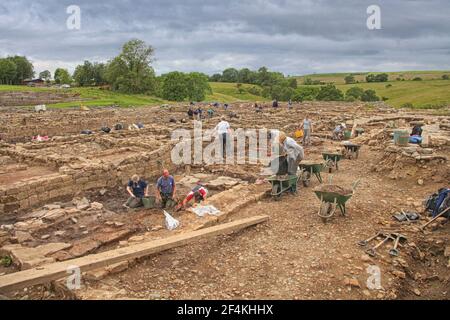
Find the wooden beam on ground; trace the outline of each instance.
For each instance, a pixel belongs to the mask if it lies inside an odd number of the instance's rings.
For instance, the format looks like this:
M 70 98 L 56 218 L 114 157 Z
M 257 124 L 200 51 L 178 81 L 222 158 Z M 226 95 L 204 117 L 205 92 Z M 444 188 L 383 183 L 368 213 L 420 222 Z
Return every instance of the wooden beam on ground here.
M 165 239 L 155 240 L 101 253 L 61 262 L 51 264 L 2 276 L 0 276 L 0 293 L 13 292 L 28 287 L 36 285 L 43 284 L 70 276 L 69 270 L 78 267 L 81 272 L 86 272 L 121 262 L 147 256 L 167 250 L 185 245 L 200 239 L 226 234 L 232 233 L 254 225 L 268 221 L 269 216 L 256 216 L 200 230 L 172 236 Z

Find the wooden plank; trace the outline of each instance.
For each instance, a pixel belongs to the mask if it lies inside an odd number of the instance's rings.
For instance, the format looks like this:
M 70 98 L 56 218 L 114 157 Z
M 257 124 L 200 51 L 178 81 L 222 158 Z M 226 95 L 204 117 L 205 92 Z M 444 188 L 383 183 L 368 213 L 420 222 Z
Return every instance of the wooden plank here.
M 66 261 L 55 263 L 39 267 L 6 275 L 0 277 L 0 293 L 15 291 L 31 286 L 51 282 L 69 276 L 68 269 L 76 266 L 83 272 L 93 270 L 120 262 L 150 255 L 177 247 L 183 246 L 197 240 L 218 235 L 227 234 L 258 224 L 268 221 L 269 216 L 257 216 L 249 218 L 243 219 L 205 229 L 189 232 L 185 234 L 176 235 L 165 239 L 156 240 L 138 244 L 131 246 Z

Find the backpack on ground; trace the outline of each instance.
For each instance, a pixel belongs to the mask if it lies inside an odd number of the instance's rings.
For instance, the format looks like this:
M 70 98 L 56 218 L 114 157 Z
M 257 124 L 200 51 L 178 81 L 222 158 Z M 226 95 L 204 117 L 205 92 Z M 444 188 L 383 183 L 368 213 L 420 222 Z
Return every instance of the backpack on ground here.
M 426 211 L 432 213 L 433 217 L 435 217 L 445 210 L 450 207 L 450 188 L 442 188 L 437 192 L 433 194 L 427 198 L 425 203 Z M 448 212 L 443 216 L 449 218 L 450 218 L 450 213 Z

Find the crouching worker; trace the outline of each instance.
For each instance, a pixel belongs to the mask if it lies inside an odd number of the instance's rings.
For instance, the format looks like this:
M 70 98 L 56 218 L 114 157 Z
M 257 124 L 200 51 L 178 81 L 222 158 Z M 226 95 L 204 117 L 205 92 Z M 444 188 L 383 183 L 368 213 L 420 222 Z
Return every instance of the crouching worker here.
M 148 184 L 137 175 L 134 175 L 129 182 L 127 188 L 127 192 L 129 193 L 130 197 L 124 205 L 124 207 L 129 208 L 135 208 L 142 207 L 143 203 L 142 198 L 147 197 L 148 197 L 149 193 L 148 192 Z
M 297 144 L 295 140 L 289 137 L 288 138 L 284 132 L 280 132 L 279 137 L 279 142 L 282 147 L 283 155 L 286 155 L 288 164 L 288 175 L 297 175 L 298 168 L 300 163 L 304 158 L 304 150 L 301 146 Z
M 169 201 L 173 202 L 176 195 L 176 186 L 174 177 L 170 175 L 169 171 L 168 170 L 164 170 L 163 175 L 158 179 L 156 187 L 157 191 L 156 192 L 156 198 L 160 200 L 162 205 L 162 207 L 164 210 L 167 206 Z
M 196 206 L 198 202 L 199 203 L 203 202 L 206 203 L 208 191 L 205 187 L 200 184 L 198 184 L 195 188 L 191 190 L 191 191 L 183 201 L 183 202 L 176 207 L 176 210 L 179 211 L 186 209 L 186 205 L 192 200 L 194 199 L 194 206 Z

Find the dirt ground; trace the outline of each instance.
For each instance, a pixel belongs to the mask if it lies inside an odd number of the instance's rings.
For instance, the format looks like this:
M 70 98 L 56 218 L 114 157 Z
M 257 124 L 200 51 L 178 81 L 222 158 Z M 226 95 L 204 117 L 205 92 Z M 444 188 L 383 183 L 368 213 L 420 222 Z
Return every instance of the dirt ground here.
M 332 221 L 324 224 L 317 215 L 319 201 L 310 189 L 303 188 L 295 195 L 284 196 L 279 202 L 269 198 L 248 207 L 232 216 L 232 220 L 267 213 L 271 218 L 267 224 L 230 236 L 218 238 L 168 252 L 146 261 L 117 276 L 107 278 L 93 287 L 102 290 L 112 287 L 122 290 L 121 294 L 126 297 L 142 299 L 162 298 L 167 299 L 409 299 L 449 299 L 449 271 L 443 256 L 434 257 L 434 253 L 423 262 L 410 257 L 407 248 L 402 249 L 400 259 L 392 259 L 387 253 L 392 244 L 381 248 L 379 257 L 375 259 L 369 258 L 357 244 L 380 230 L 400 231 L 415 241 L 425 241 L 426 237 L 417 232 L 415 226 L 406 226 L 394 222 L 391 217 L 396 210 L 411 208 L 406 203 L 405 192 L 423 198 L 441 185 L 435 184 L 424 186 L 402 183 L 371 173 L 369 166 L 377 161 L 376 154 L 365 149 L 358 160 L 342 162 L 341 171 L 334 175 L 334 183 L 348 187 L 357 179 L 362 178 L 354 197 L 349 203 L 347 217 L 336 216 Z M 384 290 L 367 290 L 366 282 L 370 275 L 367 271 L 368 266 L 379 266 L 382 271 L 381 277 Z M 449 223 L 436 230 L 433 235 L 449 244 Z M 357 279 L 358 286 L 348 286 L 345 279 Z M 409 275 L 407 279 L 402 279 L 403 272 Z M 431 262 L 434 268 L 426 267 Z
M 240 116 L 229 121 L 234 128 L 266 128 L 284 130 L 291 136 L 307 112 L 316 126 L 311 146 L 305 146 L 306 160 L 321 160 L 324 150 L 342 150 L 342 143 L 328 138 L 336 124 L 345 122 L 365 129 L 365 134 L 351 140 L 363 146 L 357 159 L 342 159 L 337 172 L 322 171 L 323 180 L 348 189 L 359 180 L 353 196 L 347 204 L 347 217 L 337 213 L 325 223 L 318 215 L 320 202 L 313 190 L 320 185 L 314 176 L 309 187 L 301 187 L 297 193 L 283 195 L 279 200 L 270 196 L 271 185 L 260 176 L 263 165 L 224 165 L 177 167 L 173 172 L 177 181 L 184 181 L 180 186 L 180 195 L 186 194 L 197 181 L 211 185 L 213 204 L 227 213 L 225 222 L 258 215 L 269 215 L 269 222 L 233 234 L 203 240 L 136 261 L 131 261 L 114 272 L 103 273 L 101 277 L 84 276 L 82 289 L 74 292 L 59 290 L 57 284 L 34 287 L 8 294 L 11 299 L 337 299 L 449 299 L 450 292 L 449 259 L 445 252 L 450 244 L 450 225 L 446 219 L 440 219 L 422 233 L 418 227 L 429 219 L 423 212 L 422 200 L 450 182 L 450 168 L 446 159 L 450 154 L 450 134 L 435 124 L 450 122 L 449 117 L 436 115 L 431 112 L 401 112 L 384 107 L 368 108 L 354 104 L 321 104 L 297 105 L 293 111 L 265 109 L 263 114 L 258 114 L 248 105 L 233 105 L 232 110 Z M 160 209 L 130 211 L 121 206 L 127 197 L 122 184 L 114 187 L 94 188 L 76 194 L 77 201 L 67 198 L 48 202 L 56 208 L 37 207 L 19 212 L 6 212 L 1 220 L 15 229 L 3 228 L 3 246 L 18 244 L 29 247 L 61 242 L 72 246 L 50 256 L 57 261 L 64 261 L 76 257 L 110 250 L 146 240 L 154 240 L 194 230 L 204 223 L 203 219 L 188 211 L 173 214 L 182 224 L 174 233 L 166 230 Z M 56 139 L 42 149 L 52 157 L 55 152 L 62 152 L 59 160 L 54 162 L 55 166 L 101 159 L 105 164 L 120 165 L 144 146 L 126 132 L 106 143 L 104 139 L 91 141 L 85 151 L 81 160 L 74 158 L 74 148 L 63 139 Z M 176 128 L 192 128 L 190 121 L 169 126 L 160 122 L 174 117 L 182 119 L 187 107 L 177 106 L 169 110 L 161 108 L 153 111 L 145 118 L 145 109 L 122 111 L 91 111 L 99 117 L 109 114 L 125 119 L 148 119 L 146 125 L 153 127 L 141 135 L 151 138 Z M 388 254 L 393 242 L 379 248 L 377 257 L 369 257 L 357 243 L 380 231 L 403 234 L 409 239 L 399 247 L 400 255 L 394 259 Z M 424 121 L 427 139 L 420 150 L 411 145 L 404 148 L 393 146 L 390 134 L 396 128 L 410 125 L 414 121 Z M 420 222 L 398 222 L 391 216 L 401 210 L 419 212 Z M 381 288 L 368 288 L 372 270 L 380 269 Z M 21 266 L 16 263 L 7 268 L 1 266 L 0 275 L 18 272 Z M 8 135 L 11 145 L 26 138 L 9 129 Z M 24 145 L 28 157 L 40 156 L 40 148 Z M 33 219 L 44 216 L 44 226 L 32 227 Z M 50 174 L 55 171 L 34 171 L 34 167 L 27 167 L 31 174 Z M 204 127 L 215 127 L 217 117 L 204 122 Z M 127 146 L 132 140 L 136 150 L 113 151 Z M 26 240 L 22 242 L 16 232 L 27 231 Z M 250 201 L 251 196 L 265 190 L 266 194 Z M 73 128 L 67 128 L 67 133 L 61 132 L 62 137 L 73 134 Z M 216 181 L 224 177 L 236 179 L 226 183 Z M 24 114 L 15 115 L 8 109 L 9 117 L 20 117 Z M 156 181 L 157 176 L 145 176 L 150 181 Z M 5 151 L 2 156 L 15 155 L 10 151 Z M 92 116 L 89 123 L 98 124 Z M 157 140 L 162 145 L 169 140 Z M 26 230 L 24 225 L 16 222 L 29 223 Z M 54 114 L 60 119 L 61 110 Z M 9 143 L 4 150 L 12 150 Z M 20 164 L 30 165 L 22 159 Z M 219 109 L 218 114 L 228 115 Z M 75 143 L 84 146 L 82 140 Z

